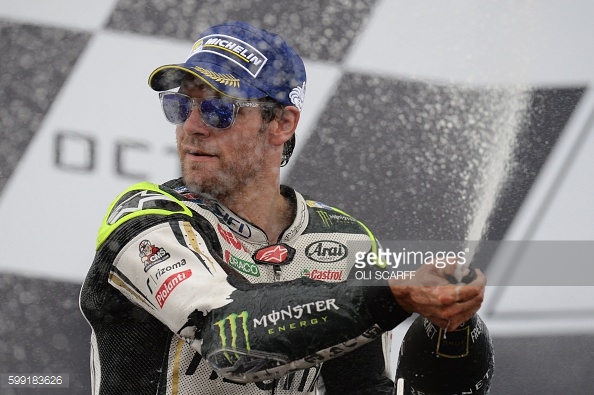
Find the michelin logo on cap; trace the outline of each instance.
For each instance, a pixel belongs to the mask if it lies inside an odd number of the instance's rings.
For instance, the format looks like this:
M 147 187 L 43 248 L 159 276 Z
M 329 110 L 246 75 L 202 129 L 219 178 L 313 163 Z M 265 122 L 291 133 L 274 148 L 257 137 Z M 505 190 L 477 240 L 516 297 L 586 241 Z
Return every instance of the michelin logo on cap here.
M 259 51 L 251 45 L 237 38 L 225 35 L 216 34 L 203 37 L 194 44 L 192 51 L 188 57 L 187 62 L 195 55 L 202 52 L 207 52 L 221 56 L 233 62 L 245 70 L 255 78 L 261 71 L 268 59 Z

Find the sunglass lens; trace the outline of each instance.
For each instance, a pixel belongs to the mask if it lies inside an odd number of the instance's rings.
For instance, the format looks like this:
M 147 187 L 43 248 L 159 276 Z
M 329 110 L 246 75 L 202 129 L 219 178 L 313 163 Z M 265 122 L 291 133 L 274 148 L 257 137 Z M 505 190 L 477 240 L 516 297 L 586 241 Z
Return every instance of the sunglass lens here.
M 234 112 L 234 108 L 233 103 L 219 99 L 213 99 L 209 100 L 205 100 L 201 102 L 200 109 L 202 117 L 206 124 L 215 128 L 223 129 L 231 126 L 233 122 Z
M 190 99 L 186 96 L 173 93 L 162 95 L 162 105 L 165 116 L 170 123 L 177 124 L 181 124 L 185 122 L 189 116 L 191 112 L 192 103 Z

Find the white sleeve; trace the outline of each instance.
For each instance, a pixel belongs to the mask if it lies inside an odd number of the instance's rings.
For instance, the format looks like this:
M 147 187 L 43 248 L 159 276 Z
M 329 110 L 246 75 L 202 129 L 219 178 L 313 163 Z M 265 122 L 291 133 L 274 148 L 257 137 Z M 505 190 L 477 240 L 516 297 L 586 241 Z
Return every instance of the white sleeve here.
M 158 224 L 138 234 L 124 246 L 114 261 L 109 277 L 109 283 L 116 288 L 130 300 L 149 312 L 176 333 L 190 341 L 194 338 L 194 327 L 183 331 L 190 315 L 198 310 L 204 317 L 209 312 L 232 302 L 229 297 L 234 289 L 227 281 L 227 275 L 209 251 L 203 238 L 187 221 L 180 220 Z

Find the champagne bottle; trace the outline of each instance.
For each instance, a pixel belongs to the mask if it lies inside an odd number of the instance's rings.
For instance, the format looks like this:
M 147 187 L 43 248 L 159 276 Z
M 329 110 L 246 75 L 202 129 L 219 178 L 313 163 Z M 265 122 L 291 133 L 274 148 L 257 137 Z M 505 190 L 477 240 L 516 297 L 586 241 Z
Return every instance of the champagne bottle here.
M 493 373 L 494 363 L 494 355 L 491 337 L 485 324 L 477 313 L 470 319 L 463 323 L 456 329 L 447 333 L 422 316 L 417 317 L 406 333 L 401 345 L 396 375 L 397 395 L 439 395 L 488 394 Z M 464 279 L 449 278 L 451 283 L 469 283 L 477 276 L 473 269 Z

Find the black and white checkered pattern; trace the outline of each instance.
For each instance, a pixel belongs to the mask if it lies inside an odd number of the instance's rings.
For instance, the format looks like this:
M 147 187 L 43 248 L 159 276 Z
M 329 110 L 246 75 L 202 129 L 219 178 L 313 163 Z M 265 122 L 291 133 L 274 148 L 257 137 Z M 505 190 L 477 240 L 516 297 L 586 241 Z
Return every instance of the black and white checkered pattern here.
M 594 99 L 587 88 L 594 80 L 594 52 L 590 48 L 592 5 L 586 0 L 570 2 L 480 4 L 468 0 L 441 3 L 400 0 L 345 0 L 267 1 L 263 0 L 145 1 L 134 0 L 82 1 L 0 0 L 0 236 L 3 258 L 0 263 L 0 317 L 0 372 L 70 371 L 72 393 L 88 393 L 87 344 L 88 329 L 77 311 L 77 290 L 92 259 L 96 230 L 111 199 L 129 184 L 142 180 L 161 182 L 179 175 L 172 128 L 163 120 L 155 94 L 146 86 L 149 73 L 159 65 L 183 61 L 198 33 L 213 24 L 229 20 L 243 20 L 282 34 L 304 58 L 308 72 L 307 94 L 294 157 L 283 173 L 283 180 L 304 193 L 341 208 L 365 222 L 380 239 L 462 239 L 477 236 L 497 240 L 507 236 L 592 239 L 591 220 L 594 212 L 591 201 L 581 195 L 593 187 L 579 172 L 591 165 Z M 581 367 L 592 365 L 563 334 L 567 318 L 566 302 L 552 306 L 523 303 L 525 293 L 515 290 L 496 291 L 483 316 L 496 340 L 496 371 L 493 393 L 587 393 L 593 381 Z M 594 306 L 585 302 L 572 311 L 583 348 L 594 345 L 592 317 L 584 317 Z M 572 361 L 565 361 L 554 379 L 544 360 L 551 356 L 571 354 Z M 534 348 L 544 342 L 542 328 L 558 328 L 562 333 L 541 347 L 550 351 L 536 358 Z M 488 270 L 490 255 L 486 255 L 478 265 Z M 513 337 L 516 325 L 522 328 L 522 338 Z M 511 372 L 522 367 L 522 378 Z

